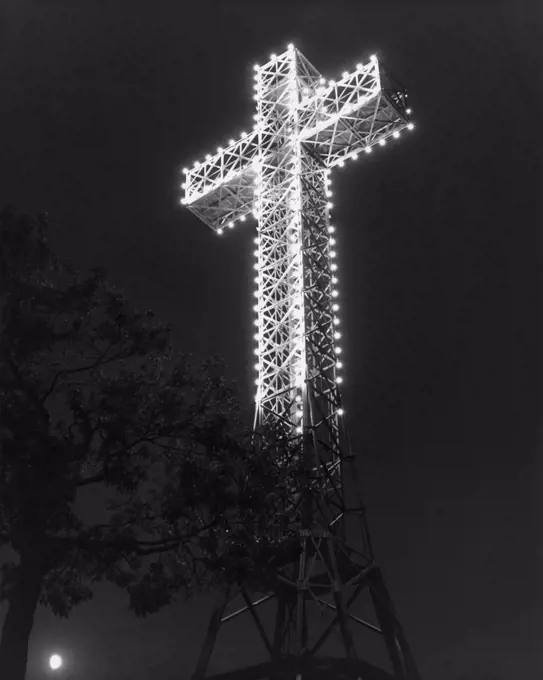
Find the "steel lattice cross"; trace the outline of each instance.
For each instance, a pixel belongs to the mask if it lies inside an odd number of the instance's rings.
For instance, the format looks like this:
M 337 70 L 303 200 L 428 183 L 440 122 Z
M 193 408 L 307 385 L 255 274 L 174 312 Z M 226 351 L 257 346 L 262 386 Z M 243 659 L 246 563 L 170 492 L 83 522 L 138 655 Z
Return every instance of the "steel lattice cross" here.
M 258 223 L 255 275 L 257 364 L 256 425 L 280 419 L 311 451 L 320 499 L 316 504 L 311 526 L 299 526 L 302 549 L 299 565 L 283 581 L 290 582 L 298 604 L 277 594 L 279 606 L 290 608 L 290 623 L 276 623 L 280 647 L 285 647 L 285 631 L 290 625 L 296 639 L 290 651 L 304 652 L 305 591 L 311 588 L 315 556 L 328 565 L 336 603 L 326 605 L 335 610 L 349 656 L 353 648 L 346 626 L 347 609 L 356 596 L 347 602 L 336 585 L 370 584 L 382 630 L 372 627 L 385 636 L 397 677 L 420 680 L 385 587 L 376 568 L 363 517 L 363 547 L 356 561 L 346 539 L 343 521 L 348 514 L 342 477 L 347 456 L 342 452 L 340 391 L 341 376 L 338 288 L 334 228 L 330 223 L 330 170 L 399 136 L 403 129 L 412 127 L 404 89 L 385 73 L 375 56 L 337 81 L 327 81 L 292 44 L 286 52 L 255 68 L 255 98 L 257 110 L 254 128 L 185 172 L 183 204 L 219 234 L 253 214 Z M 195 677 L 203 677 L 213 642 L 206 643 Z M 234 617 L 217 614 L 211 639 L 222 622 Z M 335 557 L 347 565 L 343 577 Z M 252 604 L 250 608 L 269 599 L 270 595 Z
M 330 223 L 330 169 L 397 136 L 405 128 L 411 128 L 404 90 L 390 80 L 374 57 L 337 81 L 327 81 L 297 49 L 290 45 L 288 50 L 255 70 L 256 123 L 250 135 L 242 133 L 241 138 L 186 171 L 184 205 L 219 234 L 252 213 L 258 220 L 256 260 L 256 350 L 258 375 L 256 401 L 256 422 L 265 422 L 269 416 L 287 421 L 302 435 L 304 426 L 321 427 L 319 438 L 330 452 L 330 464 L 337 462 L 338 431 L 341 412 L 338 384 L 342 382 L 339 340 L 338 295 L 334 228 Z
M 256 275 L 257 344 L 258 367 L 257 414 L 260 422 L 269 414 L 286 419 L 299 429 L 310 420 L 304 412 L 305 390 L 311 390 L 317 395 L 322 419 L 335 420 L 339 406 L 337 383 L 341 381 L 336 342 L 339 336 L 336 297 L 337 286 L 333 228 L 329 223 L 329 175 L 332 168 L 395 137 L 405 128 L 412 127 L 406 106 L 406 94 L 385 75 L 375 57 L 338 80 L 326 82 L 312 64 L 293 46 L 257 69 L 255 75 L 256 123 L 252 131 L 186 171 L 184 205 L 219 234 L 252 213 L 258 220 Z

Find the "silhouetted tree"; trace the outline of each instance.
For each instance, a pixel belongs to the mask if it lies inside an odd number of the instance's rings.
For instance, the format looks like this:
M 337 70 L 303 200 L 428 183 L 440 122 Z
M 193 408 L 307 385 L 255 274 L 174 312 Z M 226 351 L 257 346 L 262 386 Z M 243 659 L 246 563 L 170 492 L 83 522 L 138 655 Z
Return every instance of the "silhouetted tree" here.
M 92 584 L 105 579 L 127 590 L 133 610 L 142 616 L 171 602 L 179 592 L 187 595 L 220 584 L 252 581 L 256 587 L 265 584 L 270 563 L 291 546 L 288 532 L 283 531 L 299 478 L 296 466 L 280 464 L 296 459 L 296 453 L 280 430 L 252 434 L 243 424 L 232 387 L 223 379 L 221 363 L 211 359 L 198 366 L 171 346 L 170 329 L 159 322 L 151 312 L 136 312 L 98 269 L 86 276 L 56 257 L 46 242 L 46 217 L 32 220 L 4 211 L 0 219 L 0 333 L 0 545 L 9 546 L 18 558 L 2 565 L 0 597 L 8 606 L 0 644 L 0 678 L 24 680 L 33 617 L 38 604 L 50 607 L 55 614 L 66 617 L 74 605 L 92 598 Z M 97 486 L 110 493 L 107 502 L 88 515 L 82 497 Z

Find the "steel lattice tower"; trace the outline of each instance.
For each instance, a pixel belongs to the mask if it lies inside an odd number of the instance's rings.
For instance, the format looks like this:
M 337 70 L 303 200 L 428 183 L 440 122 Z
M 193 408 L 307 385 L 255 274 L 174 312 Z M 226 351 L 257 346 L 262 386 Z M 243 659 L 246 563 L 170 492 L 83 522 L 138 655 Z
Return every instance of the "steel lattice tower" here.
M 311 462 L 312 474 L 299 507 L 299 549 L 294 557 L 279 567 L 275 588 L 255 601 L 244 587 L 239 589 L 246 605 L 232 614 L 224 613 L 234 593 L 226 593 L 214 613 L 194 678 L 204 678 L 220 625 L 246 610 L 253 618 L 271 658 L 270 667 L 248 677 L 270 677 L 308 680 L 318 676 L 317 652 L 335 625 L 339 626 L 347 658 L 353 662 L 344 678 L 386 678 L 358 659 L 350 629 L 352 620 L 383 638 L 396 679 L 421 680 L 380 571 L 375 562 L 361 502 L 349 503 L 344 481 L 357 473 L 345 442 L 339 386 L 342 380 L 340 362 L 337 273 L 334 228 L 330 223 L 330 175 L 332 168 L 399 135 L 404 128 L 412 129 L 405 90 L 385 73 L 375 56 L 337 81 L 327 81 L 299 51 L 289 44 L 288 51 L 255 68 L 255 99 L 257 107 L 253 129 L 184 172 L 185 205 L 218 234 L 253 215 L 259 223 L 255 267 L 257 385 L 255 421 L 257 425 L 280 419 L 300 441 L 304 457 Z M 315 640 L 310 634 L 310 603 L 332 611 L 334 618 Z M 350 608 L 364 588 L 370 592 L 377 626 L 352 614 Z M 273 639 L 268 636 L 256 608 L 272 598 L 277 601 Z M 353 519 L 359 523 L 356 535 L 352 532 Z M 334 677 L 330 668 L 325 677 Z

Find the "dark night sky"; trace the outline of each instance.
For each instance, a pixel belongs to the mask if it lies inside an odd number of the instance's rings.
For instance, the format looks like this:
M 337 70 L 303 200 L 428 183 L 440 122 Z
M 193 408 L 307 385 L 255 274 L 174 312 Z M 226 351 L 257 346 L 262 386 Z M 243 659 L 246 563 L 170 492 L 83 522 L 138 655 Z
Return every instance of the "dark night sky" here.
M 542 16 L 533 3 L 333 1 L 177 1 L 0 0 L 0 204 L 11 203 L 26 212 L 49 211 L 54 241 L 62 253 L 84 266 L 103 265 L 139 307 L 152 307 L 174 325 L 177 344 L 190 352 L 223 354 L 243 393 L 251 386 L 251 261 L 253 224 L 248 223 L 221 239 L 179 206 L 179 170 L 252 125 L 252 64 L 293 42 L 330 79 L 375 51 L 409 89 L 417 131 L 336 173 L 334 185 L 345 342 L 347 424 L 355 450 L 364 459 L 364 486 L 377 552 L 425 680 L 538 680 L 543 674 L 536 647 L 541 638 L 541 549 L 539 511 L 540 384 L 541 158 Z M 29 679 L 45 678 L 42 655 L 54 647 L 67 650 L 76 662 L 74 680 L 188 679 L 208 621 L 210 598 L 176 606 L 143 621 L 133 619 L 122 596 L 105 586 L 66 623 L 40 610 L 32 642 Z M 230 634 L 230 655 L 254 653 L 243 628 Z

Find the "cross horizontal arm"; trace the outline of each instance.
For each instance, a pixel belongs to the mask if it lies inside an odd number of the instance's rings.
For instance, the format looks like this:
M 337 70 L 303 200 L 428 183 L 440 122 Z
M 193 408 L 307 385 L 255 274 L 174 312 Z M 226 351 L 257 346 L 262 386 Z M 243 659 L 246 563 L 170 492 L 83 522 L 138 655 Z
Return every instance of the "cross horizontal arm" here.
M 410 122 L 403 89 L 392 84 L 374 56 L 367 65 L 358 65 L 354 72 L 347 74 L 339 81 L 332 81 L 325 86 L 321 85 L 301 100 L 299 112 L 300 116 L 300 141 L 317 153 L 326 167 L 330 168 L 341 163 L 344 159 L 361 151 L 368 151 L 374 145 L 392 135 L 397 136 L 400 131 L 408 126 Z
M 258 132 L 254 131 L 229 145 L 226 149 L 221 149 L 213 156 L 208 156 L 205 162 L 195 164 L 193 168 L 185 172 L 186 177 L 182 186 L 185 190 L 184 204 L 205 223 L 213 229 L 218 230 L 250 213 L 253 209 L 254 193 L 254 179 L 256 175 L 255 161 L 258 155 Z

